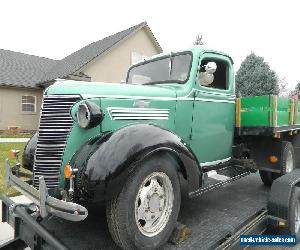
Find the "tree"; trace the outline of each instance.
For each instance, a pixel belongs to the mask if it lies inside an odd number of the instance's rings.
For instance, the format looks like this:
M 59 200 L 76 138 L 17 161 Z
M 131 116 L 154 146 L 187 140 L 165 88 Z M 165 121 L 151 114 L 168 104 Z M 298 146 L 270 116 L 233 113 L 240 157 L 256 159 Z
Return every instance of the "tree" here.
M 296 86 L 295 89 L 296 92 L 299 93 L 300 93 L 300 81 L 299 81 Z
M 203 39 L 203 35 L 199 33 L 196 37 L 196 38 L 193 44 L 196 45 L 204 45 Z
M 265 62 L 263 57 L 259 57 L 252 52 L 252 53 L 245 58 L 236 74 L 236 92 L 238 95 L 247 96 L 273 95 L 278 95 L 279 91 L 278 78 L 275 71 L 271 70 L 267 62 Z
M 290 98 L 297 99 L 298 99 L 300 92 L 300 80 L 295 87 L 290 93 Z
M 279 90 L 279 95 L 282 96 L 289 96 L 291 92 L 291 90 L 288 85 L 289 85 L 285 77 L 283 77 L 278 80 Z

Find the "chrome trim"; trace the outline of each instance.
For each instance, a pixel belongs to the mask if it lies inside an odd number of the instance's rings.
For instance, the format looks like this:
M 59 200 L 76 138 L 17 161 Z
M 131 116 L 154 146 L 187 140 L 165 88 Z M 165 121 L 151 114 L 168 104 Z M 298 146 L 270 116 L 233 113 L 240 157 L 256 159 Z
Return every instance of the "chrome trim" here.
M 157 100 L 166 101 L 175 100 L 178 98 L 174 97 L 160 97 L 142 96 L 137 96 L 119 95 L 100 95 L 86 94 L 82 94 L 82 97 L 85 98 L 105 98 L 122 99 L 126 99 L 143 100 Z
M 112 107 L 108 107 L 107 110 L 111 120 L 168 120 L 169 118 L 169 109 L 165 109 L 145 108 L 132 108 Z
M 37 146 L 35 154 L 35 158 L 33 172 L 33 184 L 35 188 L 39 188 L 39 180 L 42 175 L 44 177 L 47 188 L 55 188 L 59 186 L 60 166 L 62 161 L 64 149 L 66 144 L 69 133 L 73 125 L 73 120 L 70 113 L 72 106 L 80 99 L 80 95 L 44 95 L 43 104 L 39 125 Z
M 235 100 L 236 96 L 232 94 L 226 93 L 213 92 L 205 91 L 194 88 L 192 88 L 190 92 L 186 95 L 181 97 L 160 97 L 142 96 L 138 96 L 118 95 L 100 95 L 86 94 L 82 94 L 83 98 L 91 98 L 95 97 L 104 98 L 123 99 L 145 100 L 158 100 L 162 101 L 181 100 L 194 100 L 194 98 L 190 96 L 197 91 L 202 93 L 205 94 L 215 95 L 221 97 L 227 98 L 231 100 Z
M 67 202 L 62 200 L 57 199 L 49 195 L 48 192 L 44 176 L 39 177 L 39 190 L 28 184 L 17 177 L 12 173 L 10 164 L 8 159 L 5 160 L 6 174 L 6 184 L 8 187 L 12 186 L 20 192 L 30 199 L 39 206 L 40 214 L 42 218 L 44 218 L 51 214 L 64 219 L 71 221 L 81 221 L 85 219 L 88 215 L 88 210 L 84 207 L 75 203 L 71 202 Z
M 168 117 L 133 117 L 127 116 L 129 117 L 121 117 L 115 118 L 112 120 L 168 120 Z
M 230 103 L 235 104 L 235 101 L 225 100 L 214 99 L 202 98 L 195 98 L 196 101 L 212 102 L 219 103 Z
M 227 97 L 231 97 L 234 98 L 237 96 L 228 93 L 224 93 L 214 92 L 206 91 L 198 89 L 193 88 L 194 91 L 196 91 L 200 92 L 204 94 L 215 95 Z

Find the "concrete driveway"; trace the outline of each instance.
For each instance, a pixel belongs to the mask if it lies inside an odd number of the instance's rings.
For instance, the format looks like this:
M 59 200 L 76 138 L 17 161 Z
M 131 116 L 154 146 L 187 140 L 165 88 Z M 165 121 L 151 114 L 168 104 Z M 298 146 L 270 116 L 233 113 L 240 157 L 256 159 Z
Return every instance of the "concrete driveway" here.
M 14 142 L 12 143 L 17 142 L 25 142 L 29 141 L 30 138 L 0 138 L 0 143 L 9 143 Z

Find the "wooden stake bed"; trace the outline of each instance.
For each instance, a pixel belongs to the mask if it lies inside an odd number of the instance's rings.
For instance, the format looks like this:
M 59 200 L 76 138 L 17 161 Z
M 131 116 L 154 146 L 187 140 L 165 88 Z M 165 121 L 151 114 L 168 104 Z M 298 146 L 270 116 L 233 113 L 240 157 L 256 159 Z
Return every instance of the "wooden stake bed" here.
M 237 135 L 273 135 L 276 133 L 285 132 L 289 132 L 293 133 L 300 129 L 299 108 L 299 104 L 298 99 L 292 99 L 285 97 L 280 97 L 272 95 L 266 96 L 255 96 L 249 97 L 237 98 L 236 105 L 236 129 Z

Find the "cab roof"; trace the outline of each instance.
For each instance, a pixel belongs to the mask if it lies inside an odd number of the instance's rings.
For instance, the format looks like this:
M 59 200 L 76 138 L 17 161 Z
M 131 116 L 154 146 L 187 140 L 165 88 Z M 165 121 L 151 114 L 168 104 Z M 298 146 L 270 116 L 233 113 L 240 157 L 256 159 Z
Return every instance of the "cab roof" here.
M 190 48 L 176 51 L 171 51 L 158 54 L 154 55 L 136 63 L 137 64 L 141 63 L 143 61 L 154 60 L 152 59 L 158 58 L 169 55 L 172 53 L 188 52 L 192 52 L 194 54 L 200 54 L 206 52 L 214 53 L 226 56 L 227 57 L 231 60 L 231 61 L 233 65 L 233 61 L 231 57 L 226 53 L 209 48 L 202 45 L 197 45 Z

